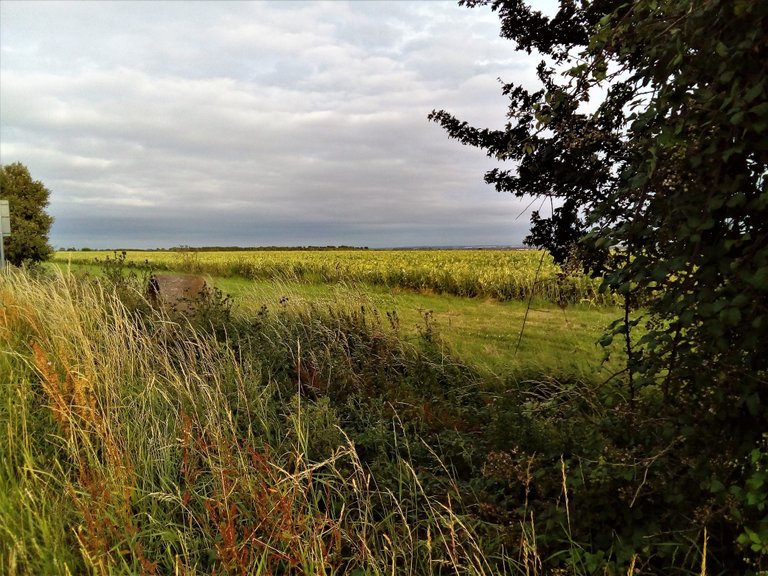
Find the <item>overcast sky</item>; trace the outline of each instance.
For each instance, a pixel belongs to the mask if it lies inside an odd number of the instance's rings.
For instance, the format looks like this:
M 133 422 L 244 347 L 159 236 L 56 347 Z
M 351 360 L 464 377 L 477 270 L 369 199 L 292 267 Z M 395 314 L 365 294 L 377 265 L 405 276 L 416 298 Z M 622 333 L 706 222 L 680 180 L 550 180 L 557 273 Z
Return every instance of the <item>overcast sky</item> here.
M 49 212 L 55 219 L 50 238 L 53 247 L 101 248 L 224 245 L 350 245 L 376 247 L 468 245 L 519 245 L 529 228 L 524 202 L 496 192 L 482 181 L 484 172 L 495 165 L 483 152 L 454 142 L 426 116 L 433 109 L 444 109 L 477 126 L 503 128 L 507 106 L 497 78 L 536 87 L 535 67 L 540 58 L 515 51 L 512 42 L 499 38 L 499 18 L 488 8 L 462 9 L 454 1 L 209 2 L 40 2 L 1 0 L 0 5 L 0 163 L 21 162 L 52 191 Z M 535 0 L 536 7 L 551 13 L 554 0 Z

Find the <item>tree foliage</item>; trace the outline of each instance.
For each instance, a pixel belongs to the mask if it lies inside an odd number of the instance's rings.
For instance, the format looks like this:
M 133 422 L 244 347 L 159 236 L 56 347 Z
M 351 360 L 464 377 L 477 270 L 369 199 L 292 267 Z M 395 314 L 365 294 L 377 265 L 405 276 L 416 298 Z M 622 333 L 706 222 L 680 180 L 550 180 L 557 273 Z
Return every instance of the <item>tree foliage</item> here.
M 535 211 L 528 243 L 546 248 L 561 262 L 576 255 L 590 272 L 604 275 L 605 285 L 626 295 L 626 313 L 603 341 L 619 336 L 626 344 L 627 372 L 612 384 L 621 390 L 628 448 L 638 462 L 651 458 L 633 504 L 658 514 L 614 529 L 627 540 L 666 533 L 682 547 L 687 528 L 709 526 L 710 544 L 726 567 L 754 570 L 768 563 L 768 493 L 764 470 L 768 424 L 768 39 L 768 3 L 748 0 L 635 0 L 561 1 L 557 15 L 549 19 L 519 0 L 466 0 L 460 3 L 471 7 L 489 5 L 501 18 L 501 35 L 515 42 L 520 50 L 537 50 L 548 57 L 537 69 L 542 88 L 534 93 L 516 84 L 502 84 L 510 103 L 505 130 L 478 129 L 441 110 L 429 115 L 453 137 L 513 166 L 489 170 L 484 179 L 502 193 L 552 198 L 557 208 L 548 216 Z
M 26 261 L 37 262 L 48 258 L 54 249 L 48 244 L 48 234 L 54 219 L 44 211 L 49 203 L 50 191 L 39 181 L 33 180 L 28 169 L 22 164 L 17 162 L 0 167 L 0 197 L 9 200 L 12 232 L 10 237 L 5 238 L 5 255 L 8 261 L 17 266 Z

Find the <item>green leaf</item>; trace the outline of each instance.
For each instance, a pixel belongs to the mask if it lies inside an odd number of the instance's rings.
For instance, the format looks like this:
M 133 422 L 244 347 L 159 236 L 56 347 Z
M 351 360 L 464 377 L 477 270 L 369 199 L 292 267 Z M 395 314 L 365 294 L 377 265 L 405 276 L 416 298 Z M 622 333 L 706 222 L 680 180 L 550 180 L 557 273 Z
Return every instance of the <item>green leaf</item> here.
M 742 206 L 746 203 L 746 197 L 743 192 L 737 192 L 733 197 L 728 200 L 726 204 L 729 208 L 736 208 Z
M 751 102 L 759 95 L 763 92 L 763 86 L 764 82 L 762 81 L 751 88 L 744 96 L 744 100 L 747 102 Z
M 747 481 L 747 485 L 750 491 L 756 492 L 765 485 L 765 474 L 759 474 L 755 473 Z
M 709 488 L 710 492 L 715 493 L 723 492 L 725 489 L 725 485 L 721 481 L 716 478 L 712 478 L 709 484 Z
M 727 326 L 736 326 L 741 320 L 742 316 L 741 312 L 738 308 L 730 307 L 726 308 L 720 312 L 719 317 L 721 323 Z
M 753 107 L 749 111 L 750 113 L 758 116 L 762 116 L 768 114 L 768 102 L 763 102 Z
M 751 13 L 753 6 L 753 0 L 734 0 L 733 8 L 734 14 L 738 17 L 742 16 L 749 11 Z
M 716 53 L 722 57 L 726 57 L 728 54 L 728 49 L 726 45 L 721 41 L 719 41 L 716 46 Z
M 745 404 L 750 415 L 755 416 L 759 415 L 760 400 L 759 395 L 755 394 L 751 394 L 745 398 Z
M 594 71 L 593 77 L 599 82 L 605 80 L 607 74 L 607 70 L 603 68 L 601 68 Z
M 598 342 L 601 347 L 608 347 L 612 344 L 613 340 L 613 335 L 611 334 L 605 334 L 600 338 Z
M 768 290 L 768 266 L 763 266 L 758 269 L 747 281 L 752 285 L 758 288 L 762 288 L 764 290 Z

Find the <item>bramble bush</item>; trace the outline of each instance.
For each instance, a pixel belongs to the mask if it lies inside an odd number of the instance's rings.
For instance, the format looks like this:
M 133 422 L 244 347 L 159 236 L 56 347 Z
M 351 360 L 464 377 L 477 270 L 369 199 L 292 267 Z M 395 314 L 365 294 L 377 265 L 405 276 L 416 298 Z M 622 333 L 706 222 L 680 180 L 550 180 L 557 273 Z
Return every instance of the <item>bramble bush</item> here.
M 766 80 L 768 4 L 764 2 L 703 0 L 560 2 L 558 14 L 550 19 L 519 0 L 463 0 L 462 5 L 489 6 L 500 15 L 501 34 L 528 52 L 535 49 L 548 58 L 537 67 L 541 89 L 533 92 L 511 83 L 502 86 L 510 101 L 507 126 L 502 130 L 477 129 L 441 110 L 430 114 L 455 140 L 487 150 L 488 155 L 513 166 L 491 169 L 484 178 L 499 191 L 552 198 L 552 214 L 533 213 L 529 244 L 548 249 L 560 264 L 575 254 L 586 271 L 603 277 L 603 286 L 624 298 L 624 320 L 612 324 L 603 342 L 623 341 L 627 369 L 606 389 L 612 410 L 604 423 L 619 453 L 608 448 L 598 474 L 608 473 L 605 485 L 628 495 L 629 509 L 621 505 L 595 514 L 614 530 L 593 539 L 597 551 L 625 550 L 653 559 L 648 568 L 666 574 L 689 562 L 688 551 L 706 546 L 724 572 L 752 574 L 766 571 L 765 539 L 753 528 L 766 522 L 764 495 L 753 465 L 766 456 L 762 437 L 768 426 L 768 227 L 768 84 Z M 621 552 L 623 567 L 640 560 Z M 591 470 L 592 455 L 579 462 Z

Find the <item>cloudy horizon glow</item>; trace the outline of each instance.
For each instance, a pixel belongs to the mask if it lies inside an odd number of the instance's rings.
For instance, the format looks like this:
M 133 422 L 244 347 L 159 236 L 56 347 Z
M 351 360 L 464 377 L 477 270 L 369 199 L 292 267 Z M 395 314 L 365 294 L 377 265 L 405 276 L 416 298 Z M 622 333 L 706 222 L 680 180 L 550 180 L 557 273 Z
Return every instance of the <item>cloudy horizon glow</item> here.
M 499 37 L 499 17 L 488 8 L 463 9 L 454 2 L 382 1 L 278 2 L 21 2 L 5 0 L 0 4 L 0 163 L 21 162 L 52 191 L 49 212 L 55 219 L 49 241 L 56 248 L 151 248 L 180 246 L 304 246 L 347 245 L 377 247 L 467 245 L 520 245 L 529 228 L 527 202 L 495 191 L 482 181 L 484 172 L 495 165 L 482 151 L 449 140 L 441 127 L 426 120 L 431 109 L 444 109 L 478 127 L 503 128 L 508 106 L 497 79 L 536 87 L 535 67 L 540 58 L 515 51 L 512 43 Z M 553 1 L 535 4 L 551 11 Z

